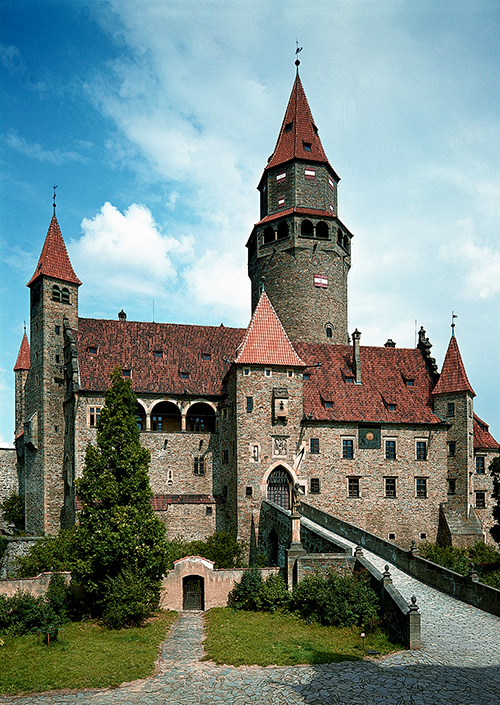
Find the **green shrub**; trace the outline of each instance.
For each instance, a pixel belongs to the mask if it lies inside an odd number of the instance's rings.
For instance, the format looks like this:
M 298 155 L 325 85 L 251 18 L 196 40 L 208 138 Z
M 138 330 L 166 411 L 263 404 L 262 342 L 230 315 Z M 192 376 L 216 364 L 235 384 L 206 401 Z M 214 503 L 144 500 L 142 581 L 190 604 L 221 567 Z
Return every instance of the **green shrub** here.
M 490 586 L 500 590 L 500 570 L 496 570 L 491 572 L 485 572 L 480 575 L 480 581 Z
M 72 611 L 72 595 L 70 586 L 67 584 L 64 576 L 56 573 L 52 575 L 45 597 L 45 601 L 62 620 L 66 620 Z
M 187 543 L 180 542 L 179 548 L 182 555 L 178 556 L 175 560 L 182 557 L 192 555 L 199 555 L 214 562 L 214 569 L 226 569 L 239 568 L 243 567 L 243 554 L 245 550 L 245 544 L 238 541 L 230 532 L 216 532 L 205 540 L 198 540 Z
M 19 558 L 17 562 L 17 576 L 21 578 L 33 577 L 43 572 L 60 571 L 71 571 L 75 564 L 78 555 L 77 526 L 60 530 L 56 536 L 48 536 L 36 541 L 27 555 Z
M 240 582 L 236 583 L 228 598 L 228 605 L 240 610 L 257 611 L 261 609 L 261 600 L 260 593 L 263 582 L 261 571 L 257 567 L 252 567 L 245 571 Z
M 266 581 L 262 581 L 259 591 L 260 610 L 274 612 L 279 608 L 285 608 L 289 605 L 290 595 L 287 586 L 280 574 L 271 574 Z
M 467 549 L 469 556 L 474 563 L 487 564 L 500 564 L 500 552 L 493 547 L 486 544 L 483 542 L 477 541 L 472 548 Z
M 16 493 L 12 493 L 7 497 L 6 497 L 0 505 L 0 509 L 2 514 L 2 518 L 8 523 L 13 525 L 17 531 L 23 531 L 25 527 L 25 511 L 24 500 Z
M 424 542 L 419 547 L 420 556 L 432 562 L 464 575 L 468 573 L 470 562 L 469 554 L 466 548 L 460 548 L 449 546 L 440 546 L 436 544 Z
M 351 574 L 339 575 L 330 571 L 325 577 L 317 575 L 308 576 L 295 586 L 290 600 L 290 609 L 298 614 L 308 622 L 318 622 L 323 625 L 346 627 L 353 625 L 364 626 L 367 630 L 374 627 L 377 623 L 379 611 L 379 601 L 376 594 L 369 585 L 369 578 L 363 574 Z
M 159 601 L 159 584 L 157 589 L 153 589 L 150 583 L 142 580 L 128 571 L 124 571 L 108 582 L 109 592 L 103 607 L 101 622 L 110 629 L 119 629 L 132 626 L 140 626 L 156 607 Z
M 61 627 L 64 621 L 54 610 L 52 607 L 42 596 L 36 597 L 28 593 L 19 592 L 14 595 L 6 599 L 7 604 L 2 607 L 4 622 L 1 628 L 15 636 L 33 633 L 40 629 L 44 630 L 51 626 L 57 629 Z

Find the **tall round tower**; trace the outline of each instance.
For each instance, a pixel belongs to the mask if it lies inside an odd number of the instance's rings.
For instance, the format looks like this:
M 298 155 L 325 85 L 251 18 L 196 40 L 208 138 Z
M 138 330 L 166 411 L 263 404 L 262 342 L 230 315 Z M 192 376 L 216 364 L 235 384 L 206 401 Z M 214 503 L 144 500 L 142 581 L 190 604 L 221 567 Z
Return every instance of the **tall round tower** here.
M 297 74 L 274 152 L 269 159 L 258 187 L 260 194 L 260 220 L 254 227 L 248 242 L 248 270 L 252 285 L 252 312 L 256 307 L 264 279 L 266 292 L 291 340 L 299 342 L 328 342 L 347 345 L 347 277 L 350 267 L 352 235 L 337 217 L 337 186 L 340 179 L 326 158 L 298 73 Z

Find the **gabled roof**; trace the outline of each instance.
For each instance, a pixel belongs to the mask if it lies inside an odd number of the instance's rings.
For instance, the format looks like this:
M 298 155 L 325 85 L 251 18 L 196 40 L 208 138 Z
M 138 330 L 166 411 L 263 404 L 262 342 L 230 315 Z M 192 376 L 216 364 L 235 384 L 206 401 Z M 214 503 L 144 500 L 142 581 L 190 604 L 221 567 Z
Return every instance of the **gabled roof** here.
M 474 448 L 477 450 L 481 449 L 484 450 L 491 449 L 496 450 L 500 450 L 499 444 L 489 432 L 489 426 L 474 413 L 473 423 L 474 443 Z
M 468 391 L 475 397 L 475 394 L 469 382 L 461 356 L 456 338 L 452 335 L 448 348 L 443 365 L 440 377 L 433 391 L 433 394 L 441 394 Z
M 235 363 L 240 364 L 273 365 L 291 366 L 296 367 L 305 365 L 295 351 L 266 293 L 262 292 L 243 341 L 239 349 Z
M 78 285 L 82 283 L 76 275 L 72 267 L 55 213 L 52 218 L 39 260 L 38 264 L 34 273 L 27 286 L 33 284 L 39 277 L 43 275 Z
M 334 175 L 338 178 L 328 161 L 320 140 L 302 85 L 300 78 L 297 73 L 285 115 L 274 151 L 269 160 L 266 170 L 294 159 L 300 159 L 311 162 L 321 162 L 329 166 Z M 306 150 L 304 144 L 311 148 Z
M 16 362 L 14 367 L 14 371 L 21 370 L 30 370 L 30 348 L 28 340 L 26 333 L 24 333 L 19 351 Z
M 136 393 L 196 395 L 205 396 L 222 394 L 222 381 L 245 333 L 244 329 L 204 326 L 79 318 L 76 336 L 81 390 L 104 391 L 110 386 L 110 372 L 118 365 L 131 371 L 131 387 Z
M 360 346 L 360 355 L 362 384 L 353 384 L 354 373 L 352 368 L 353 350 L 351 346 L 324 344 L 295 343 L 294 347 L 306 364 L 309 378 L 304 381 L 304 415 L 311 420 L 369 423 L 442 424 L 442 420 L 432 412 L 431 396 L 432 382 L 425 361 L 418 349 L 393 348 Z

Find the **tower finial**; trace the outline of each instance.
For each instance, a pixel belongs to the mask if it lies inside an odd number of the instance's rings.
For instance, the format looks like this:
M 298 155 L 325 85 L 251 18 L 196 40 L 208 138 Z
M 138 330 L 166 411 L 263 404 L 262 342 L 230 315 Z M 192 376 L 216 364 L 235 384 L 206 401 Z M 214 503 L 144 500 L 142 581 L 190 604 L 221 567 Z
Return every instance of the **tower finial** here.
M 452 320 L 451 325 L 452 333 L 452 337 L 455 337 L 455 326 L 454 319 L 459 317 L 455 314 L 454 313 L 452 310 Z
M 53 186 L 53 215 L 55 215 L 56 209 L 56 192 L 57 186 L 55 183 Z
M 297 76 L 299 72 L 300 60 L 298 59 L 298 55 L 303 49 L 303 47 L 299 47 L 299 42 L 297 38 L 296 43 L 296 47 L 295 54 L 297 58 L 296 57 L 295 63 L 297 72 Z

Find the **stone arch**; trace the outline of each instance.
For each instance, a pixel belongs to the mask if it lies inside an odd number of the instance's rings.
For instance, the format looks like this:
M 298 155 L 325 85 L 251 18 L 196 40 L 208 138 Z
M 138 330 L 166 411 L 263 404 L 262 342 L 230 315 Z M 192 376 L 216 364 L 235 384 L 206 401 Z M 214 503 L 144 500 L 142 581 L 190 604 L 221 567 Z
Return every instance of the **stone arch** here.
M 288 225 L 286 221 L 282 221 L 278 224 L 277 231 L 277 239 L 280 240 L 285 239 L 289 237 L 289 230 Z
M 191 404 L 186 411 L 186 430 L 191 432 L 200 433 L 208 433 L 216 431 L 216 414 L 215 405 L 207 401 L 199 401 Z
M 295 474 L 291 472 L 284 463 L 278 463 L 267 473 L 266 484 L 266 498 L 278 505 L 287 510 L 291 510 L 291 490 L 296 481 Z
M 146 431 L 146 412 L 144 406 L 138 399 L 136 409 L 136 417 L 137 425 L 140 431 Z
M 314 228 L 313 224 L 310 220 L 306 219 L 301 222 L 301 236 L 306 237 L 313 237 L 314 233 Z
M 327 223 L 323 221 L 319 221 L 316 226 L 316 237 L 322 239 L 328 239 L 329 237 L 329 229 Z
M 155 403 L 150 412 L 151 422 L 151 431 L 158 432 L 174 433 L 181 431 L 181 413 L 179 407 L 174 402 L 163 400 Z
M 275 232 L 273 227 L 271 226 L 268 226 L 264 229 L 263 238 L 264 245 L 274 241 L 275 239 Z

